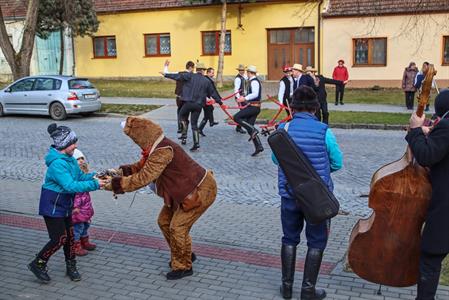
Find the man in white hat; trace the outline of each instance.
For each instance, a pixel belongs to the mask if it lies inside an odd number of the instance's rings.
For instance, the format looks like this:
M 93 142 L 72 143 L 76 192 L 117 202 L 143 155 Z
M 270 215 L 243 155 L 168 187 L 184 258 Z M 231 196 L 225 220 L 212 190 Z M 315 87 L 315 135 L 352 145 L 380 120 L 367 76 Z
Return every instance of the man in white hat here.
M 315 89 L 315 83 L 312 77 L 304 73 L 303 67 L 301 64 L 295 63 L 292 68 L 293 86 L 293 93 L 300 85 L 305 85 Z
M 246 96 L 241 96 L 237 101 L 241 103 L 246 106 L 246 107 L 234 115 L 234 121 L 246 129 L 246 130 L 250 136 L 249 140 L 253 141 L 255 147 L 255 151 L 251 156 L 255 156 L 264 150 L 261 142 L 258 136 L 258 130 L 254 126 L 257 117 L 260 112 L 261 106 L 262 89 L 261 84 L 257 76 L 257 70 L 255 66 L 248 66 L 247 71 L 249 79 L 248 91 Z
M 235 98 L 236 100 L 240 98 L 241 96 L 245 96 L 247 88 L 247 81 L 248 79 L 246 73 L 246 68 L 243 64 L 239 64 L 236 69 L 238 72 L 234 80 L 234 88 Z M 246 133 L 239 124 L 236 127 L 236 132 L 238 132 L 244 134 Z

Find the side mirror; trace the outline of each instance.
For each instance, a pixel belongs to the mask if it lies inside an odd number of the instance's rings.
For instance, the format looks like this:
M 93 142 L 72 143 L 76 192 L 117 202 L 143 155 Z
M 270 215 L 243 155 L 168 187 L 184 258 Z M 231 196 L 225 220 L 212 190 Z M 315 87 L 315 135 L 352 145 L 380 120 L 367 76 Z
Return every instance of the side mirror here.
M 4 92 L 11 93 L 11 88 L 8 88 L 4 90 L 6 91 Z

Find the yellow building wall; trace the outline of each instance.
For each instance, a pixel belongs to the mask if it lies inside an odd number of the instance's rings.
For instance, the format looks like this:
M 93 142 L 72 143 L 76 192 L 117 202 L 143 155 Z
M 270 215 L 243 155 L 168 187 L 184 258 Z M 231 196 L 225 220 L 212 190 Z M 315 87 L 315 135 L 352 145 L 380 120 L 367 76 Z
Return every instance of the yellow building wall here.
M 76 38 L 75 42 L 76 62 L 76 72 L 78 76 L 97 77 L 144 77 L 161 76 L 157 73 L 162 70 L 165 59 L 171 60 L 170 70 L 181 70 L 185 68 L 186 61 L 190 60 L 203 62 L 208 66 L 217 68 L 218 62 L 218 56 L 202 56 L 202 50 L 201 31 L 220 30 L 221 5 L 183 9 L 173 9 L 104 15 L 99 15 L 100 27 L 95 36 L 116 35 L 117 59 L 93 59 L 93 43 L 90 37 Z M 238 5 L 228 5 L 227 23 L 226 28 L 231 31 L 232 55 L 225 55 L 224 68 L 224 75 L 235 75 L 235 69 L 238 64 L 256 65 L 261 76 L 267 75 L 267 29 L 274 28 L 284 28 L 306 26 L 312 26 L 316 28 L 318 7 L 307 4 L 303 1 L 290 1 L 286 3 L 256 4 L 244 4 L 241 19 L 244 30 L 237 29 L 238 25 Z M 144 57 L 144 35 L 148 33 L 170 33 L 171 43 L 171 57 Z M 318 58 L 317 43 L 315 43 L 315 57 Z
M 438 72 L 436 79 L 443 86 L 449 86 L 449 66 L 442 66 L 443 36 L 449 35 L 449 31 L 445 25 L 449 23 L 449 14 L 434 14 L 430 17 L 426 15 L 412 16 L 401 15 L 395 16 L 344 18 L 323 18 L 323 75 L 331 76 L 334 68 L 340 58 L 344 59 L 349 72 L 350 81 L 349 86 L 372 86 L 376 84 L 383 86 L 400 86 L 404 69 L 413 60 L 420 69 L 423 62 L 427 61 L 434 64 Z M 370 37 L 387 37 L 387 66 L 373 67 L 353 67 L 353 38 L 368 38 Z

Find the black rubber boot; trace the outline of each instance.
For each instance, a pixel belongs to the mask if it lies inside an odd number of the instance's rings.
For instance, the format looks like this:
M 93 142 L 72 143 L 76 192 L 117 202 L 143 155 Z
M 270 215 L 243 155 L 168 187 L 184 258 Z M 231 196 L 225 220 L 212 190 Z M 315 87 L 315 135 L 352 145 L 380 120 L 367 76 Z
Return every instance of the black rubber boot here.
M 284 299 L 292 299 L 292 291 L 294 279 L 295 270 L 296 262 L 296 246 L 289 245 L 283 244 L 281 250 L 282 274 L 282 283 L 280 289 L 281 294 Z
M 203 132 L 204 129 L 207 123 L 207 120 L 203 119 L 200 124 L 198 128 L 199 129 L 199 133 L 201 136 L 206 137 L 206 136 Z
M 421 274 L 418 280 L 417 293 L 417 295 L 416 300 L 434 300 L 437 289 L 439 282 L 440 273 L 436 273 L 432 274 Z
M 264 151 L 262 144 L 258 135 L 256 135 L 253 140 L 253 141 L 255 148 L 255 152 L 250 156 L 254 156 L 253 157 Z
M 219 122 L 217 122 L 213 121 L 209 123 L 210 127 L 212 127 L 219 124 Z
M 48 272 L 47 265 L 47 261 L 44 260 L 37 257 L 29 264 L 28 265 L 28 269 L 43 283 L 49 283 L 51 279 L 47 273 Z
M 186 144 L 187 136 L 188 127 L 188 123 L 184 121 L 181 121 L 182 129 L 181 133 L 181 137 L 179 139 L 181 140 L 181 144 L 184 145 Z
M 434 300 L 438 286 L 441 270 L 441 262 L 444 258 L 444 256 L 440 255 L 435 256 L 422 252 L 420 257 L 419 268 L 419 275 L 417 287 L 417 295 L 416 300 Z
M 81 276 L 78 271 L 76 265 L 76 259 L 66 260 L 66 275 L 73 281 L 79 281 L 81 280 Z
M 254 140 L 257 135 L 259 132 L 254 126 L 244 121 L 241 122 L 248 127 L 252 128 L 251 129 L 250 139 L 249 137 L 248 141 Z
M 243 128 L 239 125 L 237 125 L 236 128 L 236 132 L 243 134 L 246 134 L 246 131 L 242 129 Z
M 308 248 L 308 249 L 304 266 L 304 272 L 301 293 L 301 300 L 318 300 L 323 299 L 327 296 L 325 290 L 320 289 L 316 289 L 316 284 L 322 260 L 323 252 L 321 249 Z
M 178 128 L 177 132 L 178 134 L 182 133 L 182 123 L 179 119 L 178 122 Z
M 200 146 L 199 142 L 200 138 L 200 135 L 199 130 L 194 130 L 193 133 L 193 140 L 194 144 L 192 148 L 190 148 L 190 151 L 193 152 L 199 150 Z

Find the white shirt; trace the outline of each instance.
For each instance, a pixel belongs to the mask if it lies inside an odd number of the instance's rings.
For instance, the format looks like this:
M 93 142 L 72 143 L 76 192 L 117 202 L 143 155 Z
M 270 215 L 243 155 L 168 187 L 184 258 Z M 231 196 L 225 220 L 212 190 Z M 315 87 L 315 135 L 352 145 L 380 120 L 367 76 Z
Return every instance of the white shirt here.
M 278 95 L 278 100 L 282 102 L 284 95 L 286 87 L 284 81 L 281 80 L 280 83 Z M 292 97 L 293 93 L 293 78 L 290 76 L 288 76 L 288 77 L 290 84 L 290 95 L 288 96 Z
M 238 93 L 234 96 L 237 98 L 240 98 L 241 94 L 240 96 L 240 91 L 241 81 L 240 77 L 236 77 L 234 81 L 234 93 Z M 247 79 L 246 76 L 242 76 L 246 79 L 245 80 Z
M 246 96 L 245 97 L 246 100 L 249 101 L 257 98 L 259 94 L 260 89 L 260 85 L 258 81 L 257 80 L 253 80 L 251 79 L 256 78 L 256 76 L 252 76 L 254 77 L 250 77 L 249 79 L 251 82 L 251 89 L 252 93 Z

